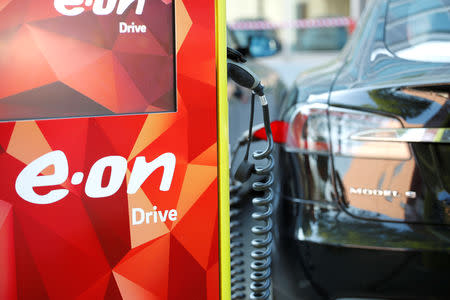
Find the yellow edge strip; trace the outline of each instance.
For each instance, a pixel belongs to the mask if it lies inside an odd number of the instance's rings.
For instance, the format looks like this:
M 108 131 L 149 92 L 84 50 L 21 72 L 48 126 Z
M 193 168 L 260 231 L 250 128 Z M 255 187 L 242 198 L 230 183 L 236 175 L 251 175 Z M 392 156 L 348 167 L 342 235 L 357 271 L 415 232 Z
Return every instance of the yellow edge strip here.
M 228 124 L 227 78 L 226 43 L 226 4 L 225 0 L 215 0 L 216 43 L 216 69 L 218 112 L 218 125 L 219 185 L 219 222 L 220 226 L 219 230 L 220 242 L 220 292 L 222 300 L 227 300 L 231 299 L 230 269 L 230 240 L 229 217 L 229 147 Z
M 441 141 L 446 129 L 444 128 L 439 128 L 437 132 L 434 139 L 435 142 L 439 142 Z

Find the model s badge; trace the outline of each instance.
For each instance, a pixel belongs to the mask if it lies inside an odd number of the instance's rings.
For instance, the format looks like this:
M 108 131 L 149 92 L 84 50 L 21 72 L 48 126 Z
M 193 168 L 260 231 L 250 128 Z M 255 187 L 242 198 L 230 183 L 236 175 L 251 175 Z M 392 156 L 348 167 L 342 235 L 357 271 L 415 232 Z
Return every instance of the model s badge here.
M 399 197 L 401 195 L 400 192 L 399 192 L 395 190 L 373 189 L 358 187 L 359 188 L 350 187 L 350 194 L 358 195 L 373 196 L 395 197 Z M 416 198 L 416 192 L 412 191 L 408 191 L 404 193 L 405 196 L 409 198 Z

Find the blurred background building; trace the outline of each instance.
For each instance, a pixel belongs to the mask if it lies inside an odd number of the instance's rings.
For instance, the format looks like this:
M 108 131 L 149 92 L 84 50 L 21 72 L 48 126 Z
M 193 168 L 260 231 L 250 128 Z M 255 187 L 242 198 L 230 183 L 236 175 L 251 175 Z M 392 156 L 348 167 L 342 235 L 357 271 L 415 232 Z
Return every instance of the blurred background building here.
M 364 8 L 369 0 L 240 0 L 227 0 L 227 21 L 229 28 L 240 47 L 244 48 L 248 46 L 249 38 L 259 35 L 263 35 L 273 37 L 281 49 L 280 53 L 272 57 L 263 58 L 262 63 L 278 71 L 289 85 L 299 72 L 333 59 L 345 45 L 353 30 Z
M 296 20 L 323 18 L 344 17 L 348 17 L 355 21 L 358 20 L 365 5 L 368 0 L 286 0 L 282 1 L 266 0 L 227 0 L 227 19 L 230 24 L 245 21 L 265 21 L 268 23 L 277 25 L 278 32 L 285 51 L 294 50 L 302 47 L 301 42 L 301 30 L 305 28 L 296 28 L 288 24 L 294 24 Z

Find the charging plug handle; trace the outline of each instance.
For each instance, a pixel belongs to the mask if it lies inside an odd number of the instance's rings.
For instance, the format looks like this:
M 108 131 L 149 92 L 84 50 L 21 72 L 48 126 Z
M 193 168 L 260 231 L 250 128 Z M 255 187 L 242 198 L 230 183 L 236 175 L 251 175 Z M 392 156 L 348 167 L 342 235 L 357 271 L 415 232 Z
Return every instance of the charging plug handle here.
M 247 160 L 243 160 L 236 171 L 235 176 L 234 176 L 236 180 L 243 183 L 247 181 L 251 176 L 255 169 L 255 164 L 251 163 Z
M 245 63 L 247 61 L 242 53 L 237 50 L 233 49 L 234 48 L 227 47 L 227 58 L 232 60 L 233 61 L 241 63 Z
M 264 96 L 264 87 L 261 82 L 257 75 L 244 65 L 238 62 L 228 59 L 227 62 L 228 76 L 239 85 L 240 85 L 251 90 L 256 94 L 260 96 Z

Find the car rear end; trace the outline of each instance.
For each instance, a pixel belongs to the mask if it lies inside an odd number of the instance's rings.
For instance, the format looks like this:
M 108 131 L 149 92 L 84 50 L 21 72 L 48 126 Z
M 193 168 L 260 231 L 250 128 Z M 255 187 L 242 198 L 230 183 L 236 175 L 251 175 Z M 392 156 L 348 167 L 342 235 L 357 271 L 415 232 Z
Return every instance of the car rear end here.
M 448 280 L 450 272 L 449 144 L 449 90 L 450 66 L 443 53 L 440 61 L 430 61 L 429 57 L 412 59 L 413 48 L 421 44 L 447 40 L 450 23 L 442 27 L 442 14 L 448 14 L 448 3 L 441 1 L 418 2 L 406 1 L 377 1 L 369 8 L 351 44 L 347 46 L 340 61 L 300 78 L 286 101 L 283 126 L 287 128 L 280 151 L 280 198 L 277 205 L 277 214 L 279 223 L 276 252 L 287 253 L 279 263 L 289 267 L 295 278 L 287 278 L 275 268 L 275 286 L 281 296 L 288 286 L 307 299 L 351 297 L 362 297 L 416 299 L 447 299 L 449 294 Z M 431 25 L 415 39 L 414 33 L 419 22 Z M 408 36 L 411 40 L 394 43 L 393 36 Z

